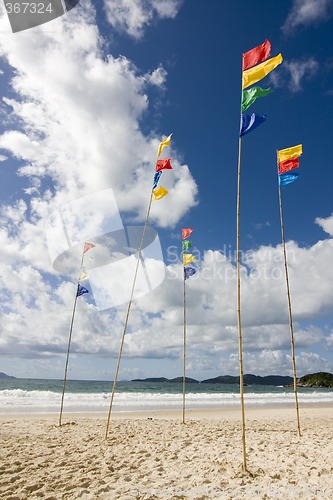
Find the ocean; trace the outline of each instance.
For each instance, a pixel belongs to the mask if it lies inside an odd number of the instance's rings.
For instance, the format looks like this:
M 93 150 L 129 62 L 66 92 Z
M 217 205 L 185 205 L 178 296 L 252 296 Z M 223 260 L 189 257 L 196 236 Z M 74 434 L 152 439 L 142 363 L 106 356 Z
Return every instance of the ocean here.
M 31 379 L 6 379 L 0 379 L 0 414 L 35 413 L 59 413 L 63 380 Z M 146 382 L 118 381 L 113 404 L 113 412 L 173 410 L 182 409 L 182 384 L 174 382 Z M 101 381 L 68 380 L 64 401 L 64 412 L 74 413 L 108 412 L 113 382 Z M 235 384 L 188 383 L 186 391 L 186 409 L 202 409 L 206 408 L 223 409 L 240 408 L 239 386 Z M 258 408 L 279 406 L 288 407 L 294 406 L 295 400 L 292 387 L 251 385 L 244 387 L 244 397 L 246 407 Z M 299 405 L 333 405 L 333 389 L 298 388 Z

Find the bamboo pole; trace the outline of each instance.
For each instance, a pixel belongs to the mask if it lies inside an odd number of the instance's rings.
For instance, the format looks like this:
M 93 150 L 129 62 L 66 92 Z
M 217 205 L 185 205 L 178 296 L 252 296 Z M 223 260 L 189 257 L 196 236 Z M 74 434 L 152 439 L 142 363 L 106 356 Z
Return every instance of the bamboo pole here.
M 120 347 L 114 379 L 113 384 L 109 409 L 107 422 L 105 435 L 105 439 L 107 439 L 110 422 L 113 403 L 116 387 L 119 372 L 120 364 L 124 343 L 125 336 L 126 334 L 129 316 L 133 298 L 135 288 L 139 265 L 141 258 L 142 249 L 145 235 L 150 213 L 153 197 L 153 191 L 152 189 L 145 222 L 140 244 L 136 266 L 134 276 L 130 297 L 128 305 L 124 327 L 122 335 Z
M 66 361 L 65 366 L 63 386 L 62 394 L 60 411 L 59 420 L 59 425 L 61 428 L 62 422 L 62 418 L 64 402 L 64 396 L 66 388 L 67 380 L 67 375 L 69 359 L 70 350 L 72 334 L 73 327 L 77 301 L 78 295 L 78 287 L 82 270 L 83 265 L 84 253 L 85 243 L 84 243 L 81 260 L 79 277 L 78 279 L 75 298 L 73 308 L 70 326 L 70 329 L 68 343 Z
M 184 327 L 183 348 L 183 399 L 182 418 L 182 423 L 185 424 L 185 407 L 186 385 L 186 294 L 185 273 L 185 269 L 183 266 L 183 280 L 184 286 L 183 290 L 184 302 Z
M 241 314 L 241 288 L 240 265 L 241 252 L 240 247 L 240 189 L 241 167 L 242 137 L 239 137 L 238 160 L 237 192 L 237 217 L 236 230 L 237 234 L 236 241 L 237 276 L 237 321 L 238 329 L 239 351 L 239 365 L 240 381 L 239 379 L 240 389 L 241 412 L 242 420 L 242 437 L 243 459 L 243 469 L 245 473 L 247 471 L 246 450 L 246 431 L 245 418 L 244 395 L 243 368 L 243 358 L 242 337 Z
M 285 243 L 284 224 L 283 215 L 282 200 L 282 196 L 280 184 L 278 184 L 279 201 L 280 213 L 281 231 L 283 248 L 285 273 L 287 291 L 288 303 L 289 319 L 291 342 L 292 359 L 293 367 L 294 390 L 295 398 L 296 411 L 298 431 L 298 436 L 301 437 L 300 421 L 298 400 L 297 385 L 296 367 L 295 350 L 294 338 L 293 323 L 291 301 L 289 281 L 289 277 L 287 261 L 286 247 Z

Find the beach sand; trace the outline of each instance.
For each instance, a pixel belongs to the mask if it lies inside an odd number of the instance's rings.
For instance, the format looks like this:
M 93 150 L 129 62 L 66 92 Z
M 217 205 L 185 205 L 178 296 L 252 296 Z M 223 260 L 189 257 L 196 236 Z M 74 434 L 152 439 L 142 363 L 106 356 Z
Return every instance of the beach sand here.
M 284 499 L 293 498 L 312 499 L 333 499 L 333 408 L 311 407 L 300 410 L 302 437 L 298 439 L 295 409 L 246 409 L 247 474 L 243 472 L 243 464 L 240 410 L 226 410 L 188 411 L 186 424 L 181 424 L 181 412 L 155 412 L 112 415 L 107 441 L 105 435 L 107 414 L 63 415 L 63 426 L 58 427 L 58 415 L 4 415 L 0 416 L 1 440 L 0 463 L 0 499 L 36 499 L 176 499 Z

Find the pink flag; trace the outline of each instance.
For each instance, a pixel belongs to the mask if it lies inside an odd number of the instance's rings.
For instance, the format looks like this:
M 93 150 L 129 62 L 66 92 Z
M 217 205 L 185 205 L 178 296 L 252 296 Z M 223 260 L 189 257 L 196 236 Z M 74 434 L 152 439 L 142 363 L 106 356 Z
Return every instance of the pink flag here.
M 88 242 L 85 242 L 84 247 L 83 253 L 85 253 L 90 250 L 90 249 L 95 247 L 96 245 L 93 244 Z
M 182 228 L 182 240 L 184 240 L 190 236 L 190 235 L 194 230 L 195 229 L 189 228 Z

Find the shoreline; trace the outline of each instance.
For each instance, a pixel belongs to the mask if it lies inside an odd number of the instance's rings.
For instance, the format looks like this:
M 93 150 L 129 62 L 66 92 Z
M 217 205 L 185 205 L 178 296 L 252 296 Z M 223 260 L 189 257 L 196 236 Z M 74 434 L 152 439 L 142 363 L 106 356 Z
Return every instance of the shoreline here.
M 182 413 L 182 409 L 137 410 L 112 411 L 111 415 L 111 419 L 121 420 L 128 419 L 169 419 L 176 420 L 181 418 Z M 186 415 L 188 419 L 200 420 L 203 419 L 236 419 L 241 416 L 241 409 L 233 407 L 227 408 L 211 408 L 207 407 L 198 409 L 186 409 Z M 295 406 L 286 405 L 265 405 L 256 407 L 252 406 L 245 409 L 245 415 L 248 420 L 257 419 L 259 415 L 269 417 L 295 414 L 296 410 Z M 54 411 L 50 412 L 44 411 L 38 411 L 34 412 L 22 410 L 18 411 L 10 411 L 0 412 L 0 421 L 9 417 L 18 419 L 31 418 L 40 418 L 55 419 L 59 418 L 59 412 Z M 71 411 L 63 411 L 63 419 L 68 418 L 107 418 L 108 411 L 79 411 L 75 412 Z M 310 403 L 312 404 L 299 405 L 300 414 L 318 411 L 332 415 L 333 408 L 333 404 Z

